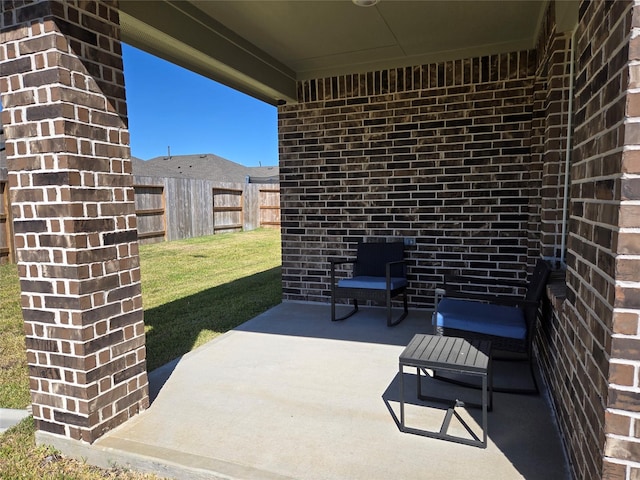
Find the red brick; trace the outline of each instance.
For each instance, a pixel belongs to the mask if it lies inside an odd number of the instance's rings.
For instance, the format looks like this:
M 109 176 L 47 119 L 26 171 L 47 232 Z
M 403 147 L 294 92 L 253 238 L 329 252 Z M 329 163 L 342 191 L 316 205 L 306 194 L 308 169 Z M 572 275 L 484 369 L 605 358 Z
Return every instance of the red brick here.
M 635 368 L 633 365 L 616 363 L 611 363 L 610 366 L 609 377 L 609 381 L 614 384 L 625 386 L 633 386 L 635 377 Z

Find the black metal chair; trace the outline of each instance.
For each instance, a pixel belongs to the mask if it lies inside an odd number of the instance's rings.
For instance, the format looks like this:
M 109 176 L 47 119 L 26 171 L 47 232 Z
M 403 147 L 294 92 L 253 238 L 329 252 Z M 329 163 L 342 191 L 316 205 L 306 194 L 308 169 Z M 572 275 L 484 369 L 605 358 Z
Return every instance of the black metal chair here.
M 346 319 L 358 311 L 358 301 L 370 301 L 380 303 L 385 303 L 387 310 L 387 326 L 393 326 L 398 324 L 407 316 L 408 310 L 406 289 L 407 285 L 406 270 L 406 263 L 404 259 L 404 242 L 362 242 L 358 244 L 356 259 L 330 259 L 331 269 L 331 321 L 338 321 Z M 341 318 L 336 318 L 336 303 L 337 299 L 352 299 L 354 308 Z M 392 320 L 392 299 L 399 295 L 403 296 L 404 312 L 396 319 Z M 348 278 L 340 278 L 336 283 L 336 266 L 345 264 L 353 264 L 352 276 Z
M 528 361 L 534 389 L 512 388 L 494 388 L 494 391 L 514 393 L 538 393 L 539 391 L 533 367 L 533 343 L 537 321 L 538 307 L 551 271 L 549 265 L 544 260 L 539 259 L 534 270 L 526 283 L 516 281 L 459 276 L 446 276 L 444 289 L 436 290 L 436 308 L 433 318 L 436 334 L 471 339 L 491 340 L 493 360 Z M 517 289 L 527 289 L 524 296 L 509 295 Z M 491 294 L 479 292 L 483 290 L 490 290 L 497 293 Z

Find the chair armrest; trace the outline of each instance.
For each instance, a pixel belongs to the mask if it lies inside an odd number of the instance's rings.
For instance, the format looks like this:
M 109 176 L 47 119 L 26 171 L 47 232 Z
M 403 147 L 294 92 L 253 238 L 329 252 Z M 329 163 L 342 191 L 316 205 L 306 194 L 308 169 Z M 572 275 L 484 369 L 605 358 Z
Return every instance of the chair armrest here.
M 334 258 L 329 258 L 330 264 L 330 279 L 332 291 L 335 285 L 336 273 L 336 265 L 349 264 L 356 264 L 356 259 Z
M 403 267 L 403 276 L 406 277 L 406 261 L 404 260 L 398 260 L 400 261 L 395 261 L 389 262 L 385 264 L 385 268 L 387 283 L 388 284 L 390 283 L 391 273 L 391 268 L 393 265 L 397 265 L 401 264 Z
M 355 263 L 356 261 L 355 259 L 335 258 L 329 258 L 330 263 L 333 265 L 344 264 L 351 263 Z

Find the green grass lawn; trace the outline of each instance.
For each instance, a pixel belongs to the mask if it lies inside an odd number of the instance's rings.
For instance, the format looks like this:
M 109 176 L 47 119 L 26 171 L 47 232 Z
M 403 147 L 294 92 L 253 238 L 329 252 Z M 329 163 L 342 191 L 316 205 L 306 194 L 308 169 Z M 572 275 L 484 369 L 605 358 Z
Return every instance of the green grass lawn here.
M 140 246 L 143 303 L 145 322 L 148 370 L 152 370 L 188 352 L 279 303 L 281 299 L 281 269 L 280 232 L 275 229 L 260 229 L 255 231 L 219 235 Z M 136 479 L 151 478 L 115 468 L 105 471 L 63 458 L 48 448 L 35 446 L 33 421 L 29 418 L 0 437 L 0 478 L 17 479 L 83 479 L 109 478 Z M 25 408 L 30 402 L 22 317 L 20 309 L 20 291 L 16 265 L 0 265 L 0 408 Z
M 30 403 L 29 382 L 25 348 L 24 329 L 20 305 L 20 289 L 16 265 L 6 264 L 0 266 L 0 408 L 24 408 Z
M 145 320 L 148 367 L 150 371 L 226 332 L 280 302 L 281 298 L 281 260 L 279 231 L 274 229 L 260 229 L 249 232 L 202 237 L 189 240 L 155 244 L 141 247 L 140 255 L 141 259 L 142 289 Z

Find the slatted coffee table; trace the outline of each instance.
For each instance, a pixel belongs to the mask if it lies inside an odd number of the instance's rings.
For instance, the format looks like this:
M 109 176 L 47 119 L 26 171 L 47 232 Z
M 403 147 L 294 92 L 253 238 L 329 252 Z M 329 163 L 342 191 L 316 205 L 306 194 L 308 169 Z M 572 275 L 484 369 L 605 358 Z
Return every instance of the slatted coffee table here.
M 400 429 L 404 432 L 486 448 L 487 442 L 488 411 L 492 406 L 491 345 L 489 341 L 480 340 L 474 341 L 468 341 L 462 338 L 416 334 L 399 357 L 400 389 Z M 421 372 L 425 369 L 431 369 L 437 371 L 445 371 L 467 375 L 481 377 L 482 381 L 481 406 L 457 400 L 423 396 L 421 390 Z M 404 375 L 403 367 L 415 367 L 417 371 L 417 392 L 419 398 L 439 402 L 453 402 L 453 406 L 449 408 L 442 426 L 439 432 L 433 432 L 405 426 Z M 454 409 L 459 406 L 479 406 L 482 410 L 482 441 L 474 434 L 472 439 L 450 435 L 447 432 L 452 416 L 456 414 Z

